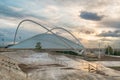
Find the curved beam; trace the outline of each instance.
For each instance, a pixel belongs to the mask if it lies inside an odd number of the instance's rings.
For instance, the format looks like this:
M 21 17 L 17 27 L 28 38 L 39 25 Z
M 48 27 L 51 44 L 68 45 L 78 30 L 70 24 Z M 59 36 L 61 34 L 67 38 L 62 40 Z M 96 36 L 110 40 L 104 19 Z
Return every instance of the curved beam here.
M 42 27 L 48 31 L 50 31 L 52 34 L 53 32 L 48 29 L 41 24 L 29 19 L 24 19 L 26 20 L 23 20 L 19 23 L 15 32 L 14 39 L 14 43 L 15 45 L 17 33 L 20 26 L 23 22 L 28 22 L 26 21 L 31 22 L 32 22 Z
M 54 27 L 56 28 L 52 28 L 50 31 L 52 31 L 56 29 L 60 29 L 65 31 L 71 35 L 78 43 L 81 47 L 81 44 L 79 40 L 69 31 L 64 28 L 58 27 Z M 49 31 L 45 32 L 48 33 Z
M 24 19 L 26 20 L 23 20 L 19 23 L 15 32 L 14 41 L 14 43 L 15 45 L 17 33 L 20 26 L 23 22 L 28 22 L 26 21 L 31 22 L 32 22 L 40 26 L 53 34 L 58 38 L 59 38 L 57 35 L 47 28 L 41 24 L 29 19 Z M 64 41 L 63 41 L 66 45 L 67 43 L 67 46 L 72 48 L 69 44 Z
M 26 21 L 32 22 L 40 26 L 45 29 L 49 32 L 50 32 L 56 36 L 58 39 L 59 37 L 53 32 L 51 31 L 53 30 L 50 30 L 41 24 L 29 19 L 24 19 L 26 20 L 23 20 L 19 23 L 15 32 L 14 41 L 14 43 L 15 45 L 17 33 L 20 26 L 23 22 L 28 22 Z M 69 33 L 78 41 L 76 37 L 71 33 L 67 30 L 63 28 L 58 28 L 61 29 L 62 29 L 68 32 Z M 62 40 L 66 45 L 67 43 L 67 46 L 73 48 L 71 49 L 77 50 L 74 48 L 63 40 Z M 61 39 L 60 38 L 60 40 L 61 40 Z

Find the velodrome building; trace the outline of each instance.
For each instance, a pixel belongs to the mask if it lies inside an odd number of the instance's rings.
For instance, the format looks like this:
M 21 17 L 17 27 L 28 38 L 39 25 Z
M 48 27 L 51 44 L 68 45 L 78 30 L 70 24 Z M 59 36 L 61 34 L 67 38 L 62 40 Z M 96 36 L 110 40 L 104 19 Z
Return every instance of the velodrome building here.
M 73 51 L 78 53 L 82 51 L 83 49 L 84 51 L 84 47 L 80 42 L 72 33 L 65 29 L 60 27 L 56 27 L 50 30 L 45 27 L 39 23 L 36 22 L 32 20 L 24 20 L 20 22 L 16 30 L 15 36 L 14 39 L 14 45 L 8 48 L 19 49 L 32 49 L 36 48 L 36 44 L 39 43 L 40 43 L 42 49 L 46 50 L 50 50 L 63 51 Z M 51 33 L 45 33 L 39 34 L 27 39 L 17 43 L 15 43 L 16 41 L 17 32 L 19 29 L 20 25 L 24 22 L 27 22 L 26 21 L 32 22 L 40 26 L 41 27 L 42 27 L 48 31 L 49 32 Z M 71 35 L 76 41 L 76 42 L 73 41 L 59 35 L 55 34 L 52 30 L 53 30 L 56 29 L 60 29 L 65 31 Z

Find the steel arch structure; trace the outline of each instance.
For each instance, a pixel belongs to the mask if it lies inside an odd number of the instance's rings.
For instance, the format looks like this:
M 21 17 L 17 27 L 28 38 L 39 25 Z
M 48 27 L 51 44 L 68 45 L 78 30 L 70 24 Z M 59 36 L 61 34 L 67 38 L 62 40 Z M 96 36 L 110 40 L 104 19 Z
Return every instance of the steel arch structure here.
M 14 39 L 14 44 L 16 44 L 16 39 L 18 30 L 21 24 L 25 22 L 31 22 L 36 24 L 47 30 L 47 32 L 50 32 L 58 38 L 59 38 L 52 30 L 57 29 L 61 29 L 67 32 L 71 35 L 74 37 L 72 38 L 75 38 L 78 42 L 78 40 L 72 33 L 67 30 L 63 28 L 57 27 L 50 30 L 50 29 L 47 28 L 41 24 L 35 21 L 28 19 L 24 19 L 26 20 L 22 20 L 18 25 L 15 32 Z M 69 47 L 70 47 L 76 51 L 76 49 L 74 48 L 63 40 L 62 41 Z M 80 41 L 79 44 L 80 46 Z M 60 39 L 60 40 L 61 40 L 62 39 Z M 78 52 L 79 51 L 77 51 L 77 52 Z
M 29 19 L 24 19 L 26 20 L 23 20 L 19 23 L 15 32 L 14 40 L 14 44 L 15 44 L 17 35 L 18 30 L 20 26 L 23 22 L 32 22 L 40 26 L 53 34 L 57 37 L 57 35 L 53 32 L 41 24 Z M 64 41 L 63 41 L 66 45 L 67 43 L 67 46 L 73 48 L 71 49 L 75 49 L 69 45 L 69 44 Z
M 19 23 L 15 32 L 14 39 L 14 43 L 15 45 L 17 33 L 20 26 L 23 22 L 32 22 L 40 26 L 48 31 L 50 30 L 41 24 L 29 19 L 24 19 L 26 20 L 23 20 Z M 52 33 L 51 30 L 50 32 Z
M 68 33 L 78 42 L 79 46 L 81 46 L 81 43 L 80 42 L 71 32 L 64 28 L 58 27 L 54 27 L 56 28 L 52 28 L 50 31 L 52 31 L 58 29 L 65 31 Z M 48 33 L 49 31 L 45 32 Z

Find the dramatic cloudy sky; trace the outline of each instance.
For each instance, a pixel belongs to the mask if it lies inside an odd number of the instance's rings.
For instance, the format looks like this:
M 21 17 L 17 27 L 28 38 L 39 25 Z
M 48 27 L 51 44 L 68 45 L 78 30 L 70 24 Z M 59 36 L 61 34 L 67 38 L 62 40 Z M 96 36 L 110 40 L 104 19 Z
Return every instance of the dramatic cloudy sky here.
M 63 27 L 66 29 L 67 29 L 73 33 L 85 46 L 86 47 L 98 47 L 98 43 L 100 42 L 101 43 L 101 47 L 105 47 L 105 45 L 111 45 L 115 47 L 120 47 L 120 0 L 0 0 L 0 41 L 2 45 L 4 41 L 5 42 L 12 42 L 16 27 L 21 20 L 27 19 L 31 19 L 40 23 L 44 25 L 49 29 L 55 26 Z M 18 39 L 24 39 L 32 36 L 41 32 L 46 32 L 38 26 L 29 22 L 27 22 L 22 24 L 18 34 Z M 59 30 L 55 32 L 62 35 L 70 37 L 63 31 L 59 31 Z

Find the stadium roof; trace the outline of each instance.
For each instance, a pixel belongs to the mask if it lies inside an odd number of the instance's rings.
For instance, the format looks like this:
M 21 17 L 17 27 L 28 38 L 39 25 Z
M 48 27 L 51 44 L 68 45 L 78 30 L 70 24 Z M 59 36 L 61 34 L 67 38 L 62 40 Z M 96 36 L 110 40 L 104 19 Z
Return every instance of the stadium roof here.
M 63 37 L 57 35 L 49 34 L 43 33 L 45 34 L 39 34 L 30 38 L 20 42 L 19 43 L 14 45 L 15 46 L 9 47 L 12 48 L 25 48 L 23 49 L 28 48 L 35 48 L 36 44 L 36 43 L 40 42 L 41 44 L 42 49 L 65 49 L 69 50 L 70 49 L 74 49 L 72 48 L 80 50 L 84 48 L 82 44 L 80 44 L 80 45 L 70 40 Z

